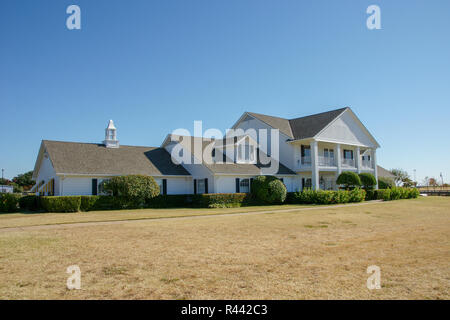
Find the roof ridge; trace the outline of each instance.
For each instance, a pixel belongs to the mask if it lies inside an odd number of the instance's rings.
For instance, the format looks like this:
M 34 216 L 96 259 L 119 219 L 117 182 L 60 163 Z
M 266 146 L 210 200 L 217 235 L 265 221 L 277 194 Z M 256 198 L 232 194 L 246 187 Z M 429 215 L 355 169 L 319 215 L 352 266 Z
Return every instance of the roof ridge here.
M 335 112 L 341 110 L 343 111 L 347 109 L 351 109 L 348 107 L 343 107 L 345 108 L 340 108 L 331 110 L 318 113 L 312 114 L 305 116 L 303 116 L 295 118 L 287 119 L 290 121 L 297 120 L 302 118 L 306 118 L 308 117 L 320 115 L 328 113 Z
M 79 144 L 98 145 L 104 145 L 103 143 L 99 142 L 100 143 L 90 142 L 82 142 L 70 141 L 52 140 L 44 139 L 42 140 L 44 143 L 47 142 L 66 143 L 75 144 Z M 121 143 L 120 147 L 127 147 L 146 148 L 160 148 L 162 147 L 145 146 L 127 145 L 122 145 Z

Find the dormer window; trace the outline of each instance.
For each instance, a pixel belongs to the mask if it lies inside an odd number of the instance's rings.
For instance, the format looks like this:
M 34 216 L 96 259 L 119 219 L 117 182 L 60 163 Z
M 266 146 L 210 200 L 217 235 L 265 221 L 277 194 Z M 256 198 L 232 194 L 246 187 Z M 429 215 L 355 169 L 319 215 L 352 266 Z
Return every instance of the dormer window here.
M 237 145 L 237 162 L 240 163 L 255 163 L 256 161 L 256 149 L 255 145 L 249 142 L 246 138 L 245 141 Z

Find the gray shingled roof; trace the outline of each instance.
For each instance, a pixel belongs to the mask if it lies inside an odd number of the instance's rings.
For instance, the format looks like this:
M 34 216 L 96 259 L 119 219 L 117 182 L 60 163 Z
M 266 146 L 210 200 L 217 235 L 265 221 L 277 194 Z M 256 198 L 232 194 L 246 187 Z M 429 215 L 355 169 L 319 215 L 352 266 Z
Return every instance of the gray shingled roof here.
M 265 165 L 260 163 L 254 164 L 228 163 L 210 163 L 210 164 L 203 162 L 203 165 L 207 167 L 210 171 L 216 174 L 244 174 L 261 175 L 261 169 L 270 167 L 270 165 Z M 209 144 L 214 143 L 214 139 L 205 138 L 188 136 L 181 136 L 182 141 L 181 139 L 180 143 L 188 150 L 190 145 L 191 149 L 190 150 L 192 154 L 195 146 L 194 141 L 195 139 L 201 140 L 202 149 L 202 153 Z M 279 163 L 278 170 L 277 174 L 281 175 L 285 174 L 290 175 L 296 173 L 291 170 L 281 163 Z M 217 145 L 222 146 L 222 140 L 216 140 Z M 187 142 L 183 139 L 190 139 L 190 144 L 182 143 Z M 234 138 L 228 138 L 232 140 Z
M 348 108 L 342 108 L 330 111 L 293 119 L 287 119 L 265 115 L 256 113 L 248 112 L 248 114 L 262 121 L 283 133 L 289 137 L 296 140 L 314 137 L 317 134 L 347 109 Z
M 43 140 L 43 144 L 49 155 L 56 173 L 79 174 L 94 174 L 117 175 L 140 174 L 153 176 L 172 175 L 190 175 L 185 168 L 172 162 L 170 154 L 165 149 L 156 147 L 149 147 L 129 146 L 123 145 L 118 148 L 107 148 L 102 144 L 86 143 L 66 142 Z
M 377 164 L 377 169 L 378 177 L 381 177 L 390 178 L 392 179 L 396 177 L 391 173 L 391 172 L 384 168 L 378 165 Z

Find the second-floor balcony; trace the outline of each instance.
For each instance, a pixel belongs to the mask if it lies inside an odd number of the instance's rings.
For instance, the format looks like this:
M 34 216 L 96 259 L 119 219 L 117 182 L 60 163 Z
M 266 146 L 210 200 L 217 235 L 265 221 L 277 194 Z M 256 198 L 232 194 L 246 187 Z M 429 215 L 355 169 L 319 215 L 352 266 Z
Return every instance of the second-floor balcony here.
M 361 167 L 367 169 L 372 169 L 374 168 L 374 164 L 372 160 L 362 160 L 361 163 Z
M 347 158 L 348 159 L 343 158 L 345 159 L 342 159 L 342 166 L 347 167 L 355 167 L 355 159 L 351 159 Z
M 331 157 L 319 156 L 318 162 L 319 164 L 319 166 L 333 167 L 336 166 L 336 162 L 334 157 Z

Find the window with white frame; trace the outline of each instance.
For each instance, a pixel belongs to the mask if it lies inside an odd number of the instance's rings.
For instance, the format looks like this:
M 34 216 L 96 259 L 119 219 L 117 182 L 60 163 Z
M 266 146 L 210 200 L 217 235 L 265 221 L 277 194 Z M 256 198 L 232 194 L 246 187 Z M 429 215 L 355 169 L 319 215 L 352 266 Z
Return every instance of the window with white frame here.
M 239 143 L 237 147 L 237 162 L 252 163 L 256 161 L 256 151 L 255 145 L 246 140 L 244 141 L 246 142 Z
M 324 157 L 327 158 L 334 158 L 334 150 L 332 149 L 325 148 L 324 151 Z

